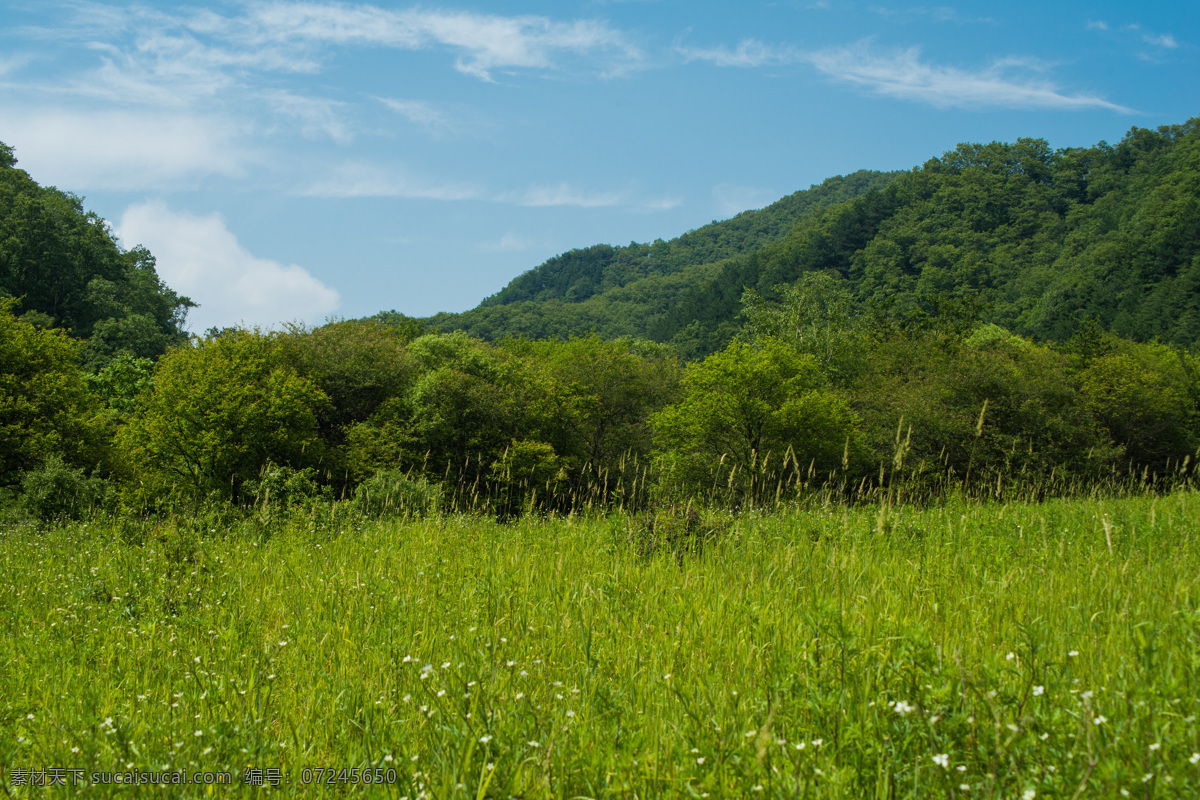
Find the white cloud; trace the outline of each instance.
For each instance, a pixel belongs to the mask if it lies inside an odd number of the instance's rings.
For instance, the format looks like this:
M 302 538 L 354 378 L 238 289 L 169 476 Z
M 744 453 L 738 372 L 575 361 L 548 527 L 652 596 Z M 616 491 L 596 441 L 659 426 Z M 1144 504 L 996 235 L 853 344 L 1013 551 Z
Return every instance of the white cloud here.
M 823 73 L 836 79 L 861 86 L 882 95 L 925 103 L 938 107 L 983 107 L 1075 109 L 1100 108 L 1123 112 L 1131 110 L 1095 96 L 1064 93 L 1050 81 L 1010 76 L 1006 71 L 1020 62 L 1009 59 L 997 63 L 986 69 L 973 71 L 941 66 L 922 61 L 919 47 L 879 55 L 873 51 L 867 41 L 851 46 L 806 54 L 806 60 Z
M 533 207 L 570 206 L 589 208 L 612 207 L 622 205 L 625 201 L 624 194 L 616 192 L 595 193 L 589 194 L 578 190 L 563 182 L 556 185 L 542 185 L 534 186 L 514 197 L 504 196 L 502 200 L 511 199 L 519 205 Z
M 1105 21 L 1097 20 L 1090 20 L 1086 25 L 1086 29 L 1091 30 L 1108 30 L 1109 26 Z
M 18 110 L 0 112 L 6 141 L 16 148 L 23 167 L 38 175 L 39 181 L 79 189 L 142 189 L 172 186 L 210 174 L 237 175 L 251 156 L 240 144 L 240 130 L 224 118 L 167 112 L 115 111 L 90 112 L 59 109 Z
M 393 197 L 447 200 L 462 200 L 478 198 L 481 193 L 477 187 L 463 183 L 441 183 L 413 176 L 400 169 L 381 167 L 365 163 L 352 162 L 340 165 L 329 176 L 310 185 L 300 192 L 303 196 L 341 198 L 368 197 Z
M 218 215 L 200 216 L 172 212 L 161 200 L 131 206 L 123 214 L 116 231 L 127 248 L 142 243 L 156 256 L 158 274 L 173 289 L 201 305 L 189 313 L 190 329 L 199 332 L 213 326 L 252 325 L 272 326 L 287 321 L 319 321 L 340 307 L 339 293 L 315 278 L 304 268 L 254 256 L 242 246 Z
M 920 49 L 915 47 L 881 54 L 872 50 L 870 39 L 851 46 L 815 51 L 803 51 L 787 45 L 769 45 L 754 39 L 744 39 L 733 49 L 723 46 L 708 48 L 675 47 L 689 61 L 706 61 L 720 67 L 756 68 L 762 66 L 807 63 L 830 77 L 864 87 L 878 94 L 926 103 L 939 107 L 990 106 L 1013 108 L 1054 108 L 1059 109 L 1104 108 L 1127 113 L 1131 110 L 1095 96 L 1065 93 L 1050 81 L 1011 74 L 1013 70 L 1044 73 L 1049 67 L 1037 59 L 1014 57 L 999 59 L 986 68 L 973 71 L 922 62 Z M 1172 46 L 1156 39 L 1161 46 Z
M 548 207 L 611 208 L 620 207 L 637 212 L 651 212 L 667 210 L 678 207 L 682 201 L 673 197 L 639 199 L 633 190 L 598 192 L 589 192 L 578 189 L 565 182 L 555 184 L 544 184 L 532 186 L 524 191 L 504 193 L 495 198 L 496 202 L 513 204 L 529 207 Z
M 550 68 L 559 54 L 589 54 L 601 52 L 622 61 L 638 60 L 640 52 L 619 33 L 598 20 L 559 22 L 540 16 L 507 16 L 415 9 L 388 11 L 374 6 L 305 2 L 276 2 L 253 7 L 248 21 L 254 39 L 268 41 L 301 41 L 342 44 L 352 43 L 369 44 L 412 50 L 438 45 L 459 52 L 455 68 L 464 73 L 491 81 L 491 70 L 517 68 Z
M 434 133 L 448 132 L 453 126 L 446 114 L 427 103 L 422 101 L 387 98 L 382 97 L 378 100 L 393 111 L 408 119 L 409 121 Z
M 1158 35 L 1160 36 L 1145 35 L 1142 40 L 1149 44 L 1168 49 L 1174 49 L 1180 46 L 1178 42 L 1171 34 Z
M 541 243 L 518 235 L 512 232 L 507 232 L 499 240 L 480 243 L 479 249 L 485 252 L 518 252 L 545 246 Z
M 284 91 L 274 91 L 263 94 L 263 98 L 276 114 L 299 123 L 302 135 L 309 139 L 328 138 L 338 143 L 343 144 L 350 142 L 353 137 L 347 121 L 346 103 L 321 98 L 307 97 Z
M 755 39 L 744 39 L 732 50 L 725 46 L 720 46 L 709 48 L 694 48 L 679 46 L 675 49 L 689 61 L 707 61 L 717 66 L 726 67 L 752 68 L 772 64 L 781 64 L 794 63 L 803 59 L 802 52 L 790 46 L 774 46 L 765 44 Z

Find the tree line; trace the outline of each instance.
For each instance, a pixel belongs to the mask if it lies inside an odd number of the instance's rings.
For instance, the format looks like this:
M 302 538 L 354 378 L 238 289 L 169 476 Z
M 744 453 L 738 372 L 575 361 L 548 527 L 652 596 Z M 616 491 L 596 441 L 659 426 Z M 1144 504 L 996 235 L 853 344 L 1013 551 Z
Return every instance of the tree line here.
M 373 320 L 348 320 L 278 331 L 226 330 L 173 349 L 155 362 L 123 355 L 92 374 L 79 361 L 88 343 L 15 316 L 10 300 L 0 313 L 0 486 L 28 507 L 69 514 L 99 503 L 144 513 L 208 500 L 240 504 L 353 498 L 365 507 L 413 511 L 438 506 L 512 514 L 670 500 L 698 500 L 743 506 L 796 498 L 809 491 L 884 489 L 901 480 L 910 495 L 933 496 L 954 491 L 1061 493 L 1128 479 L 1155 484 L 1191 476 L 1200 443 L 1200 365 L 1193 355 L 1160 343 L 1134 343 L 1089 325 L 1063 346 L 1040 345 L 950 307 L 907 320 L 846 311 L 851 300 L 844 281 L 823 272 L 787 288 L 782 302 L 746 297 L 746 325 L 729 345 L 706 358 L 684 364 L 668 346 L 632 339 L 504 340 L 498 343 Z

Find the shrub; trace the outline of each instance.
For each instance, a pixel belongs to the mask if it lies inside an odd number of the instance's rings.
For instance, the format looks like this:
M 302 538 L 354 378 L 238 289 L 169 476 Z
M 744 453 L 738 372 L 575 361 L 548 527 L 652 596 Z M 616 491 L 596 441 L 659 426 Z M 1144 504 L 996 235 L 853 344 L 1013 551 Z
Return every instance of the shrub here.
M 400 469 L 378 470 L 360 485 L 355 492 L 354 503 L 364 515 L 377 517 L 396 516 L 421 516 L 438 513 L 442 503 L 442 491 L 439 485 L 431 483 L 422 477 L 413 477 Z
M 316 471 L 312 468 L 297 469 L 267 462 L 257 480 L 246 482 L 244 489 L 248 497 L 253 497 L 255 505 L 265 508 L 283 509 L 305 504 L 328 493 L 318 484 Z
M 87 477 L 81 469 L 71 468 L 57 455 L 50 455 L 40 468 L 26 472 L 21 480 L 22 490 L 20 504 L 27 512 L 43 520 L 62 519 L 66 518 L 77 519 L 85 512 L 101 506 L 107 495 L 107 482 L 97 477 Z

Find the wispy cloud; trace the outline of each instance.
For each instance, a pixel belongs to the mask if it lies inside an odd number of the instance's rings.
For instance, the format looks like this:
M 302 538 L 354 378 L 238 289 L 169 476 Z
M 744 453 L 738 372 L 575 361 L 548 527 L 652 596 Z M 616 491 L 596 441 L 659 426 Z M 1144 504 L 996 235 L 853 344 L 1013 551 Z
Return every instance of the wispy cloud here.
M 1148 44 L 1167 49 L 1174 49 L 1179 47 L 1179 43 L 1171 34 L 1155 35 L 1148 34 L 1143 36 L 1143 41 Z
M 614 191 L 595 193 L 588 193 L 579 190 L 564 182 L 553 185 L 536 185 L 521 193 L 514 195 L 505 195 L 501 200 L 509 200 L 519 205 L 532 207 L 573 206 L 584 208 L 618 207 L 627 201 L 623 193 Z
M 969 16 L 950 6 L 912 6 L 900 8 L 877 5 L 870 7 L 871 11 L 883 17 L 902 21 L 907 20 L 924 19 L 939 23 L 967 24 L 994 23 L 993 19 L 989 17 L 983 17 Z
M 439 182 L 411 175 L 407 171 L 397 168 L 382 168 L 377 165 L 358 162 L 351 162 L 339 166 L 327 177 L 313 183 L 299 192 L 302 196 L 336 198 L 385 197 L 414 198 L 453 201 L 479 198 L 483 195 L 479 187 L 466 183 Z
M 479 249 L 484 252 L 496 253 L 501 252 L 520 252 L 545 246 L 542 242 L 538 242 L 510 231 L 506 233 L 498 240 L 483 242 L 479 244 Z
M 142 243 L 155 253 L 159 275 L 176 290 L 200 304 L 189 315 L 190 328 L 197 332 L 213 326 L 228 326 L 242 324 L 272 326 L 287 321 L 299 320 L 316 322 L 338 309 L 341 302 L 339 293 L 316 278 L 303 267 L 256 256 L 247 251 L 218 215 L 200 216 L 174 212 L 160 200 L 130 206 L 122 216 L 116 230 L 126 247 Z
M 732 67 L 751 68 L 774 64 L 782 64 L 795 63 L 804 59 L 804 54 L 794 47 L 769 45 L 755 39 L 742 39 L 735 48 L 720 46 L 705 48 L 697 48 L 680 45 L 675 48 L 687 61 L 705 61 L 721 67 Z
M 521 192 L 504 193 L 495 199 L 499 202 L 531 207 L 575 207 L 588 209 L 599 208 L 621 208 L 636 212 L 652 212 L 669 210 L 678 207 L 682 201 L 674 197 L 645 198 L 639 196 L 633 189 L 592 192 L 581 190 L 564 181 L 556 184 L 534 185 Z
M 626 35 L 597 20 L 556 21 L 540 15 L 506 16 L 464 12 L 419 9 L 394 10 L 359 4 L 307 2 L 272 2 L 253 4 L 245 17 L 229 20 L 227 27 L 230 39 L 252 46 L 294 43 L 325 45 L 365 44 L 408 50 L 442 47 L 457 54 L 455 66 L 460 72 L 491 81 L 493 71 L 524 68 L 547 69 L 558 66 L 560 57 L 581 56 L 597 58 L 605 62 L 604 71 L 614 68 L 616 62 L 635 62 L 642 56 Z
M 1086 25 L 1086 30 L 1108 30 L 1109 26 L 1107 22 L 1100 20 L 1089 20 Z
M 1058 109 L 1103 108 L 1124 112 L 1131 110 L 1096 96 L 1067 93 L 1049 80 L 1034 78 L 1030 73 L 1047 73 L 1050 65 L 1037 59 L 1017 57 L 999 58 L 983 69 L 971 70 L 934 64 L 922 59 L 920 48 L 880 52 L 873 48 L 871 40 L 864 40 L 850 46 L 808 52 L 788 45 L 770 45 L 754 39 L 744 39 L 733 50 L 725 46 L 702 48 L 677 46 L 676 50 L 689 61 L 705 61 L 721 67 L 753 68 L 771 65 L 808 64 L 829 77 L 865 88 L 877 94 L 944 107 L 1054 108 Z
M 881 53 L 874 51 L 869 40 L 851 46 L 808 53 L 804 59 L 823 73 L 835 79 L 862 87 L 876 94 L 943 107 L 982 107 L 1074 109 L 1100 108 L 1129 113 L 1130 109 L 1093 95 L 1067 93 L 1051 81 L 1031 76 L 1026 73 L 1044 71 L 1044 66 L 1029 67 L 1040 63 L 1006 58 L 980 70 L 969 70 L 932 64 L 922 59 L 919 47 Z M 1013 75 L 1013 68 L 1019 66 L 1023 74 Z
M 280 90 L 263 93 L 262 97 L 276 115 L 298 124 L 302 135 L 311 139 L 328 138 L 339 143 L 348 143 L 353 137 L 348 118 L 348 103 L 328 99 L 304 96 Z
M 422 101 L 380 97 L 376 98 L 387 107 L 412 123 L 424 129 L 429 133 L 440 136 L 455 131 L 456 127 L 446 113 L 429 103 Z

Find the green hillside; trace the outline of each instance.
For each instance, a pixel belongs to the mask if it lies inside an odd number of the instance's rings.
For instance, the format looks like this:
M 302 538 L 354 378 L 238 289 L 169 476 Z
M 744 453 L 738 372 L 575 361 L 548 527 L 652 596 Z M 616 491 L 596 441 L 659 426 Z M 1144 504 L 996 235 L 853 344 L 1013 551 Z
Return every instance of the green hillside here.
M 1200 131 L 1195 118 L 1181 125 L 1131 130 L 1118 144 L 1054 150 L 1042 139 L 1020 139 L 1015 143 L 965 144 L 906 173 L 856 173 L 795 194 L 766 208 L 704 227 L 668 242 L 612 247 L 604 245 L 568 252 L 522 275 L 471 312 L 435 315 L 426 322 L 438 330 L 460 329 L 490 340 L 512 335 L 560 337 L 594 330 L 605 336 L 632 335 L 675 344 L 693 358 L 722 348 L 736 332 L 743 294 L 751 288 L 767 299 L 778 297 L 778 288 L 814 271 L 832 271 L 849 282 L 854 298 L 891 316 L 910 316 L 948 300 L 967 300 L 983 320 L 1040 340 L 1065 340 L 1086 320 L 1096 320 L 1121 337 L 1189 346 L 1200 340 Z
M 534 338 L 561 337 L 594 330 L 607 337 L 627 335 L 649 337 L 647 314 L 658 320 L 695 284 L 715 274 L 721 262 L 756 251 L 787 236 L 797 222 L 821 208 L 836 205 L 885 186 L 904 173 L 864 171 L 832 178 L 807 190 L 798 191 L 762 209 L 743 212 L 731 219 L 712 223 L 671 240 L 624 246 L 597 245 L 564 253 L 527 272 L 473 310 L 460 314 L 439 314 L 425 320 L 435 330 L 462 330 L 491 341 L 516 333 Z

